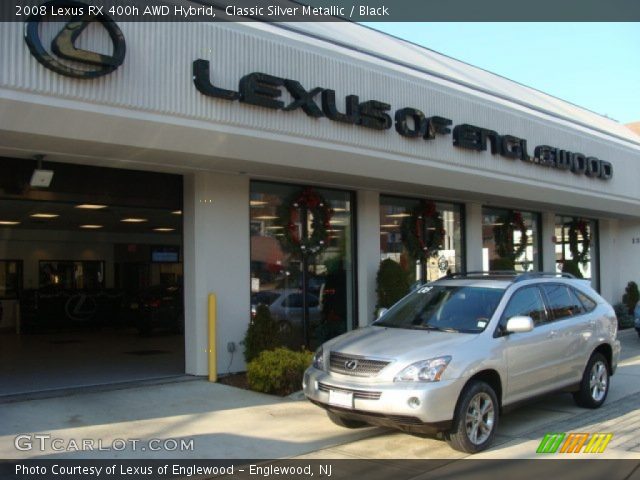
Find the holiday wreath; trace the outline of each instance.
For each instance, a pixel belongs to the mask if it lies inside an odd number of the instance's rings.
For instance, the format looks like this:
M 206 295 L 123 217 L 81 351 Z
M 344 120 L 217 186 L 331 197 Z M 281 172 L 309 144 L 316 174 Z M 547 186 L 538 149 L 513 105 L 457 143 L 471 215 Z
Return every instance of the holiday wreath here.
M 516 211 L 511 210 L 499 218 L 493 229 L 496 251 L 499 257 L 514 261 L 525 252 L 528 241 L 527 228 L 525 224 L 521 213 Z M 520 233 L 520 242 L 516 245 L 514 241 L 514 233 L 517 229 Z
M 331 218 L 333 211 L 327 202 L 317 191 L 310 187 L 306 187 L 291 196 L 278 210 L 278 224 L 284 226 L 284 232 L 280 239 L 284 249 L 289 252 L 296 254 L 316 254 L 326 248 Z M 308 228 L 302 223 L 310 220 Z
M 422 260 L 437 255 L 442 246 L 445 234 L 442 216 L 438 211 L 434 202 L 422 200 L 411 212 L 411 214 L 403 220 L 401 227 L 402 241 L 409 254 L 413 259 Z
M 568 237 L 569 243 L 569 248 L 573 260 L 583 264 L 587 262 L 588 258 L 590 243 L 588 224 L 584 219 L 578 218 L 573 218 L 569 225 Z M 579 233 L 583 239 L 580 242 L 578 239 Z

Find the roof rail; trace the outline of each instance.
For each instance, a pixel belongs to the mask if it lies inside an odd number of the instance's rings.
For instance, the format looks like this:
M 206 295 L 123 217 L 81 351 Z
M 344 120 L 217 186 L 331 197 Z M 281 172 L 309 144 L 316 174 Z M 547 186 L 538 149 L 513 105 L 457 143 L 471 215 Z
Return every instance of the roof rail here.
M 517 278 L 513 281 L 516 282 L 534 278 L 555 277 L 575 279 L 576 277 L 570 273 L 564 272 L 541 272 L 533 271 L 531 272 L 524 272 L 517 276 Z
M 540 272 L 536 271 L 524 272 L 512 270 L 495 270 L 491 271 L 475 271 L 451 273 L 446 275 L 443 279 L 455 279 L 475 277 L 494 277 L 492 278 L 501 277 L 511 277 L 513 282 L 517 282 L 529 279 L 549 277 L 558 277 L 575 279 L 576 277 L 570 273 L 562 272 Z
M 491 276 L 495 277 L 500 276 L 505 276 L 515 277 L 522 273 L 514 270 L 494 270 L 492 271 L 475 271 L 461 272 L 451 273 L 444 277 L 450 279 L 455 278 L 476 277 Z

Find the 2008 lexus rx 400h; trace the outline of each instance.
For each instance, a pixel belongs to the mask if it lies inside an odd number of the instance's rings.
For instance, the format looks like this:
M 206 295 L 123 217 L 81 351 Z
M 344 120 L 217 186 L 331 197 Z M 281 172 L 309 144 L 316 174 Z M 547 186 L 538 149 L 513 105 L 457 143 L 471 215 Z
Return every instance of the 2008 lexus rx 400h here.
M 394 427 L 409 432 L 442 432 L 453 448 L 471 453 L 486 449 L 492 443 L 503 407 L 551 391 L 565 389 L 571 391 L 577 404 L 587 408 L 597 408 L 604 404 L 620 353 L 614 309 L 585 282 L 566 275 L 544 274 L 481 274 L 454 275 L 419 287 L 395 305 L 370 326 L 350 332 L 327 342 L 316 352 L 312 366 L 305 372 L 303 386 L 307 398 L 328 411 L 329 418 L 338 425 L 353 428 L 369 424 Z

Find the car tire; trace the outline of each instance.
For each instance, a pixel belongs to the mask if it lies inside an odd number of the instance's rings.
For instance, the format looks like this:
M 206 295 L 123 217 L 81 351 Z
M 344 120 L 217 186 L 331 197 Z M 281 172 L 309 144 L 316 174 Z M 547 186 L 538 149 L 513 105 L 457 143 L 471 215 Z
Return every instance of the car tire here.
M 327 414 L 330 420 L 335 424 L 341 427 L 346 428 L 353 429 L 365 427 L 368 425 L 364 422 L 355 420 L 348 419 L 341 416 L 333 412 L 328 411 Z
M 452 427 L 446 436 L 446 440 L 453 449 L 467 453 L 476 453 L 486 449 L 492 444 L 498 426 L 499 416 L 499 405 L 497 397 L 492 387 L 483 381 L 474 381 L 466 386 L 460 396 L 457 404 Z
M 601 353 L 595 352 L 590 358 L 584 370 L 579 390 L 573 394 L 574 401 L 578 406 L 592 409 L 598 408 L 603 404 L 606 399 L 609 389 L 610 382 L 609 367 L 607 360 Z

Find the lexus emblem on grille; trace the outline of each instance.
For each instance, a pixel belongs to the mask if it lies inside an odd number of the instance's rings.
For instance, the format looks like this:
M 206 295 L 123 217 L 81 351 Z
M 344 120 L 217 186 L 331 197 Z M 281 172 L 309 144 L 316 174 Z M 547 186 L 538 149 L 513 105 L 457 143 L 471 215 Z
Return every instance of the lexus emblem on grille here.
M 358 364 L 357 360 L 347 360 L 345 363 L 345 369 L 350 370 L 354 370 L 357 368 Z

